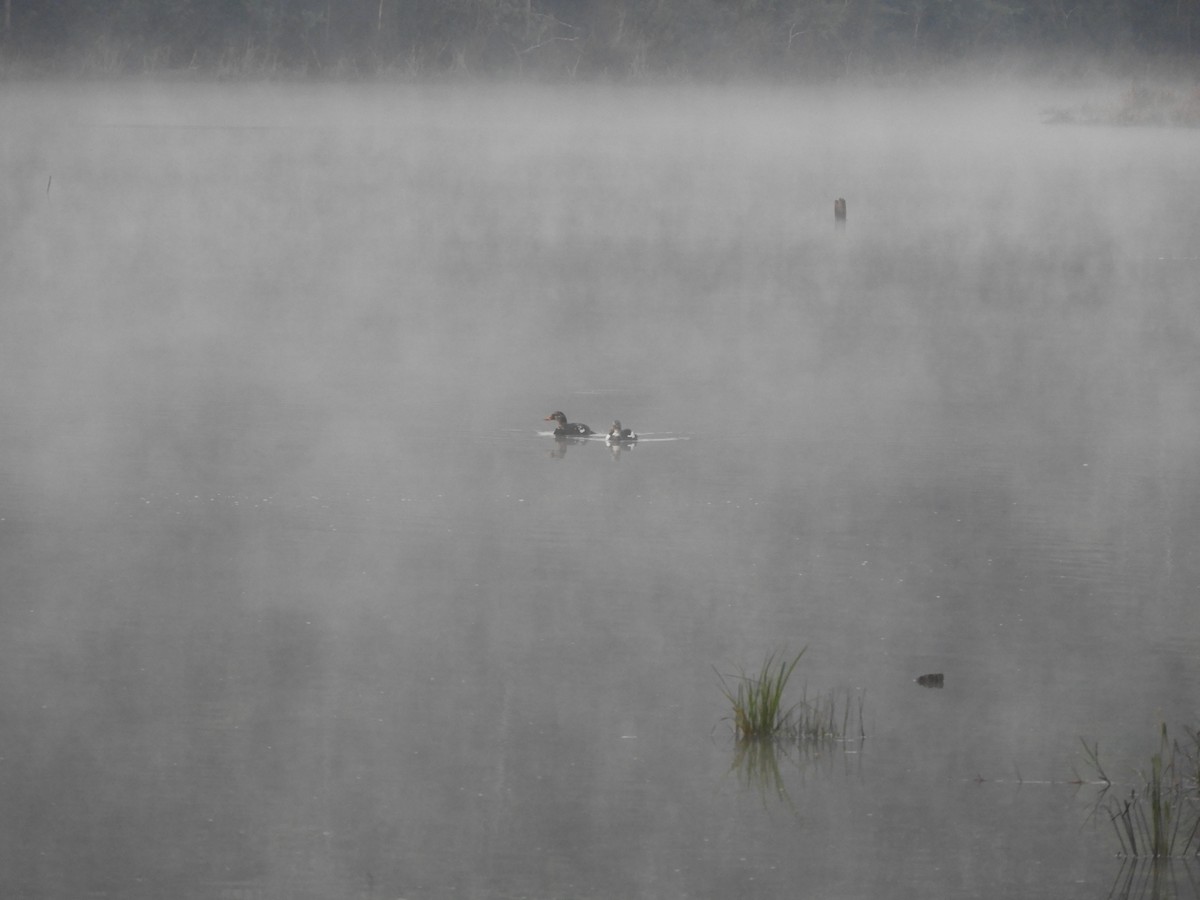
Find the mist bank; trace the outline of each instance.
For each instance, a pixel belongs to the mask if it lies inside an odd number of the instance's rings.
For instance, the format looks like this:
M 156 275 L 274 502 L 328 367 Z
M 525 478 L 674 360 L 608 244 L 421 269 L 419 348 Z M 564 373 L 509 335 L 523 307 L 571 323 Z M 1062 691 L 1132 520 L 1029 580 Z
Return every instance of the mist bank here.
M 1125 75 L 1167 71 L 1194 76 L 1200 69 L 1200 6 L 1159 0 L 1088 0 L 1012 5 L 983 0 L 839 0 L 660 0 L 649 5 L 610 0 L 344 0 L 255 0 L 231 5 L 182 0 L 166 8 L 154 0 L 99 5 L 85 0 L 51 0 L 45 4 L 5 3 L 0 20 L 0 77 L 50 74 L 103 78 L 144 74 L 228 78 L 360 78 L 505 77 L 562 80 L 602 78 L 720 80 L 753 76 L 787 80 L 933 74 L 969 63 L 994 68 L 1072 75 L 1097 71 Z

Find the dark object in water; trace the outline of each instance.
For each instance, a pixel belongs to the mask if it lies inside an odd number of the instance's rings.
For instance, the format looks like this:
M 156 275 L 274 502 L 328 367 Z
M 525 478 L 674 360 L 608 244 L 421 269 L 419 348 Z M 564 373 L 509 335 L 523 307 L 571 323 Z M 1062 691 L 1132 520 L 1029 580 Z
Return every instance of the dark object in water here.
M 835 222 L 845 222 L 847 217 L 846 202 L 844 198 L 838 198 L 834 203 Z
M 917 684 L 923 687 L 932 688 L 944 688 L 944 673 L 933 673 L 920 676 L 916 679 Z

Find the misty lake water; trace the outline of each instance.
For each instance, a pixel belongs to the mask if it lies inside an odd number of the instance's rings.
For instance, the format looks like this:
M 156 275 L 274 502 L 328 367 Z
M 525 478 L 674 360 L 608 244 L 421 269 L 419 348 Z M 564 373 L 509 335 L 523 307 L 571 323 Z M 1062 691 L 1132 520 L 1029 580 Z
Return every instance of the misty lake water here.
M 1200 132 L 1042 125 L 1042 108 L 1070 99 L 1052 90 L 392 87 L 8 86 L 0 96 L 0 372 L 1 376 L 0 893 L 9 898 L 777 898 L 1107 897 L 1126 883 L 1117 844 L 1079 750 L 1086 738 L 1126 793 L 1155 748 L 1158 725 L 1195 726 L 1200 683 L 1200 306 Z M 718 677 L 806 647 L 792 688 L 861 700 L 863 740 L 781 750 L 772 768 L 739 766 Z M 649 438 L 628 449 L 553 440 L 542 417 L 557 409 L 600 430 L 616 418 Z M 1155 896 L 1189 895 L 1195 875 L 1178 863 Z M 837 196 L 849 203 L 845 229 L 832 222 Z M 913 681 L 944 672 L 940 691 Z

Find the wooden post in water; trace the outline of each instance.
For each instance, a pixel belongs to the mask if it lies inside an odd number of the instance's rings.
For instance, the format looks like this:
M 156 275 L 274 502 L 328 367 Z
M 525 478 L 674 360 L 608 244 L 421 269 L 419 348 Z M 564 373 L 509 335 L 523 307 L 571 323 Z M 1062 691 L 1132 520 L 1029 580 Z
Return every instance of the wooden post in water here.
M 839 227 L 844 226 L 847 216 L 846 202 L 844 198 L 838 198 L 835 202 L 834 206 L 835 222 Z

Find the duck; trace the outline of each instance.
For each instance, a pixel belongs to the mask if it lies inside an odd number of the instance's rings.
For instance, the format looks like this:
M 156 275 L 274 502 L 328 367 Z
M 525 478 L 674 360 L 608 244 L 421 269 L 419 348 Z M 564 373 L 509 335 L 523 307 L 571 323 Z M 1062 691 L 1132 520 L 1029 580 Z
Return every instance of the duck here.
M 553 432 L 556 437 L 579 436 L 587 436 L 596 433 L 586 425 L 579 423 L 569 423 L 564 413 L 560 411 L 556 411 L 545 417 L 544 421 L 552 421 L 557 424 Z
M 634 442 L 638 440 L 638 435 L 628 428 L 623 428 L 619 420 L 614 420 L 607 437 L 608 443 L 627 442 Z

